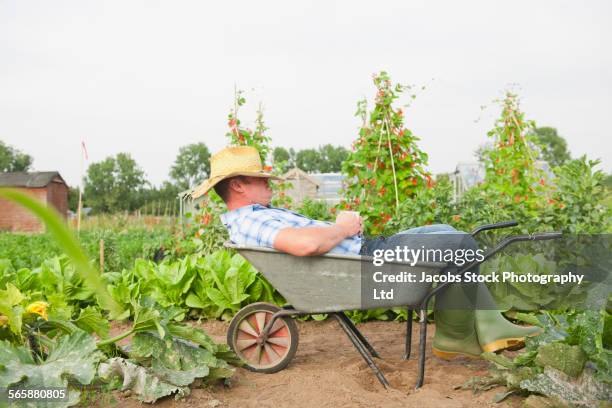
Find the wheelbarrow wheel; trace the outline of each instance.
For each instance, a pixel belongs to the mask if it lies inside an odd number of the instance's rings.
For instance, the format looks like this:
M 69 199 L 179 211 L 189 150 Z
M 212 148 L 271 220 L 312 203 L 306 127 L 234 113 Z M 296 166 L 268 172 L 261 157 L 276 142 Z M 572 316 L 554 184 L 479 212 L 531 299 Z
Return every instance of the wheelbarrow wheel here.
M 298 331 L 294 320 L 287 316 L 277 318 L 265 341 L 262 332 L 264 327 L 271 319 L 273 314 L 281 309 L 275 305 L 263 302 L 258 302 L 246 306 L 239 311 L 231 321 L 227 335 L 227 343 L 231 348 L 245 364 L 245 368 L 255 372 L 266 373 L 273 373 L 282 370 L 290 363 L 296 352 L 298 344 Z

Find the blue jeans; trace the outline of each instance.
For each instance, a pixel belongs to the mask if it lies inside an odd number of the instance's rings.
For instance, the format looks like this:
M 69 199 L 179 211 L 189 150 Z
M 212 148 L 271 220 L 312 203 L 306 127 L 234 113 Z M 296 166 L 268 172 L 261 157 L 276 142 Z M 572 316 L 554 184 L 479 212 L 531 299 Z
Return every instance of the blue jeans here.
M 417 227 L 402 231 L 389 237 L 380 236 L 376 238 L 368 238 L 364 237 L 360 254 L 372 256 L 372 252 L 377 249 L 392 249 L 396 246 L 406 246 L 414 248 L 420 248 L 422 244 L 431 249 L 478 249 L 477 243 L 471 235 L 465 232 L 457 230 L 451 226 L 446 224 L 435 224 Z
M 435 224 L 408 229 L 388 237 L 380 236 L 376 238 L 363 238 L 362 246 L 360 254 L 364 255 L 373 256 L 373 251 L 379 249 L 393 249 L 405 246 L 409 248 L 418 249 L 424 246 L 427 249 L 439 249 L 443 251 L 449 249 L 453 251 L 460 249 L 470 249 L 475 251 L 479 248 L 477 241 L 468 233 L 457 230 L 451 226 L 444 224 Z M 461 283 L 462 295 L 444 296 L 445 290 L 437 296 L 436 303 L 437 307 L 457 309 L 473 309 L 476 301 L 477 285 Z M 439 273 L 455 273 L 462 265 L 450 266 Z M 479 274 L 479 266 L 470 269 L 471 273 Z

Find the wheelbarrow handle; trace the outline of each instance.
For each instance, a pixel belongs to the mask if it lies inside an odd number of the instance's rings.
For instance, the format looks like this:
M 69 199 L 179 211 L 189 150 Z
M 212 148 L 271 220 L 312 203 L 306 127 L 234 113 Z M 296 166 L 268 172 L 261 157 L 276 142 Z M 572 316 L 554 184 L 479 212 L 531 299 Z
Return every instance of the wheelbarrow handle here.
M 482 231 L 495 229 L 513 227 L 518 225 L 518 222 L 515 220 L 509 220 L 511 221 L 506 221 L 490 224 L 480 226 L 475 228 L 471 233 L 472 236 L 475 236 Z
M 533 234 L 532 237 L 533 240 L 549 240 L 561 238 L 564 235 L 560 232 L 544 232 L 546 233 L 541 233 Z

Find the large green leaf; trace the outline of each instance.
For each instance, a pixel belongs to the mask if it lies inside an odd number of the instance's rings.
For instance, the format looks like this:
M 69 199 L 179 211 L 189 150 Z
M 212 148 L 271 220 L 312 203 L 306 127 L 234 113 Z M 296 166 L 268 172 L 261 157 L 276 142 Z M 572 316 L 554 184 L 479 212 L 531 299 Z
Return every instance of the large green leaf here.
M 175 393 L 177 399 L 190 394 L 189 387 L 183 386 L 179 386 L 161 379 L 159 374 L 155 373 L 151 368 L 143 367 L 123 358 L 116 357 L 100 364 L 98 372 L 100 378 L 110 382 L 114 378 L 118 377 L 122 379 L 122 383 L 121 390 L 131 390 L 143 402 L 152 403 L 161 398 Z
M 144 362 L 144 365 L 152 365 L 159 364 L 166 368 L 176 370 L 187 370 L 200 366 L 216 366 L 217 360 L 211 352 L 194 344 L 175 338 L 166 341 L 160 338 L 151 332 L 143 332 L 135 334 L 129 353 L 130 357 Z
M 20 304 L 25 298 L 22 294 L 16 287 L 9 283 L 8 282 L 6 290 L 0 290 L 0 314 L 4 315 L 8 317 L 9 326 L 15 335 L 20 336 L 21 334 L 22 320 L 23 308 Z
M 608 385 L 597 381 L 594 377 L 593 370 L 586 368 L 578 379 L 574 379 L 560 371 L 547 366 L 542 373 L 532 378 L 526 379 L 520 382 L 520 387 L 529 391 L 556 398 L 576 406 L 588 407 L 605 406 L 604 404 L 612 400 L 612 388 Z
M 90 384 L 96 372 L 98 362 L 103 358 L 103 354 L 97 350 L 95 340 L 85 332 L 80 329 L 71 334 L 60 337 L 44 362 L 36 364 L 27 348 L 19 346 L 17 347 L 7 342 L 0 343 L 0 389 L 18 385 L 21 388 L 36 388 L 53 387 L 64 388 L 68 386 L 68 380 L 75 381 L 83 385 Z M 70 406 L 78 402 L 80 392 L 70 389 L 68 401 L 63 403 L 58 403 L 53 407 Z
M 198 378 L 209 380 L 231 377 L 233 370 L 223 359 L 217 358 L 214 353 L 218 347 L 220 355 L 230 354 L 224 347 L 216 346 L 208 336 L 200 330 L 178 324 L 168 324 L 169 332 L 173 335 L 192 340 L 193 342 L 170 336 L 162 339 L 153 332 L 139 332 L 134 337 L 129 352 L 129 357 L 134 361 L 128 361 L 121 359 L 112 359 L 106 364 L 101 364 L 100 373 L 104 378 L 109 379 L 116 374 L 123 378 L 123 389 L 131 389 L 143 402 L 153 402 L 162 397 L 175 393 L 178 398 L 189 393 L 188 385 Z M 136 362 L 140 363 L 141 367 L 134 364 Z
M 97 333 L 100 337 L 104 338 L 108 336 L 110 328 L 109 322 L 102 315 L 100 311 L 97 307 L 88 306 L 87 308 L 81 310 L 78 318 L 73 321 L 75 325 L 89 333 Z
M 573 346 L 559 342 L 553 342 L 555 343 L 546 344 L 539 347 L 535 362 L 539 365 L 543 367 L 549 366 L 561 371 L 567 375 L 574 378 L 578 377 L 583 370 L 586 359 L 586 355 L 579 346 Z

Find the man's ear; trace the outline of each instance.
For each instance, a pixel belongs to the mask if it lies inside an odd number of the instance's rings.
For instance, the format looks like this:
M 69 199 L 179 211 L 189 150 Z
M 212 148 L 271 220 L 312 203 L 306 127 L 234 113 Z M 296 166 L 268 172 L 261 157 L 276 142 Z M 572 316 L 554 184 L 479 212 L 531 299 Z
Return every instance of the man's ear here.
M 229 182 L 229 189 L 233 190 L 238 193 L 242 193 L 244 192 L 244 188 L 242 182 L 239 178 L 232 178 Z

